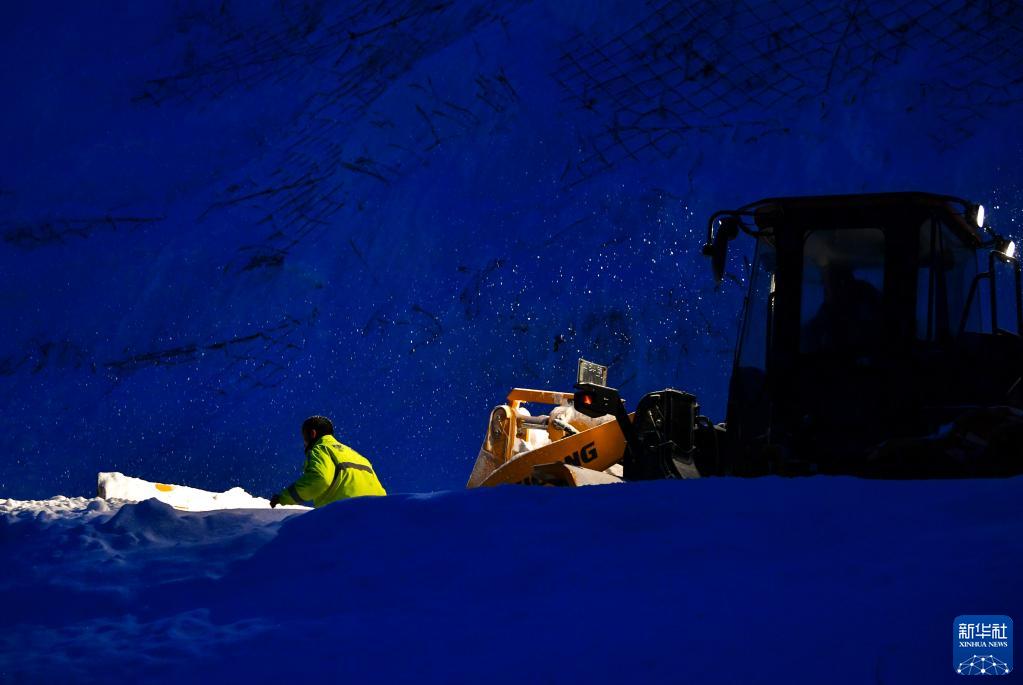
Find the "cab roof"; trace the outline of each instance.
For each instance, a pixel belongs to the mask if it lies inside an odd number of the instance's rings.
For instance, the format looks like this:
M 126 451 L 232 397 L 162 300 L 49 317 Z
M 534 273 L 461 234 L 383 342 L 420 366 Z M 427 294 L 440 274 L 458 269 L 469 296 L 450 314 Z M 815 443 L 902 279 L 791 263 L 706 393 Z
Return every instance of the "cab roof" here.
M 902 192 L 780 197 L 766 198 L 740 208 L 739 212 L 752 214 L 759 229 L 777 228 L 781 223 L 803 227 L 809 225 L 825 225 L 835 228 L 861 228 L 865 226 L 883 226 L 891 223 L 893 217 L 907 218 L 936 212 L 947 220 L 959 233 L 977 243 L 983 242 L 983 235 L 975 223 L 964 216 L 971 202 L 954 196 L 912 191 Z

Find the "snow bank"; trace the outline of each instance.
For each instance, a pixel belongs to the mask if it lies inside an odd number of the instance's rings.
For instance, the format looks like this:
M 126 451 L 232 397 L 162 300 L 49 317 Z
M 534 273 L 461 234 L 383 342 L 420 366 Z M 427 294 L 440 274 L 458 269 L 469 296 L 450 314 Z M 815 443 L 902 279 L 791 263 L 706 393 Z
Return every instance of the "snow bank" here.
M 270 682 L 295 678 L 352 682 L 533 682 L 852 683 L 959 682 L 951 667 L 951 625 L 956 616 L 972 612 L 1023 615 L 1018 573 L 1023 557 L 1023 478 L 994 481 L 892 482 L 818 478 L 656 482 L 574 490 L 514 488 L 356 499 L 304 514 L 271 510 L 181 512 L 155 500 L 121 506 L 117 515 L 70 518 L 62 523 L 0 522 L 0 553 L 15 572 L 0 580 L 8 621 L 0 639 L 0 682 L 101 681 L 137 678 L 142 667 L 152 683 L 186 682 L 201 672 L 205 682 Z M 66 534 L 44 540 L 49 553 L 39 555 L 40 538 L 60 527 Z M 82 537 L 104 543 L 100 549 L 75 544 Z M 33 535 L 15 534 L 21 526 L 32 526 Z
M 109 501 L 101 497 L 93 498 L 58 496 L 48 500 L 26 500 L 0 499 L 0 518 L 11 523 L 30 519 L 45 522 L 61 520 L 68 521 L 93 518 L 106 515 L 120 507 L 123 502 L 117 500 Z
M 34 501 L 0 500 L 0 600 L 6 621 L 13 625 L 26 624 L 59 625 L 75 632 L 72 622 L 113 615 L 115 622 L 139 609 L 138 594 L 147 588 L 164 587 L 183 580 L 219 578 L 231 564 L 248 557 L 274 536 L 281 522 L 301 512 L 294 509 L 242 509 L 184 513 L 154 498 L 138 503 L 116 500 L 57 497 Z M 14 629 L 0 639 L 0 682 L 5 682 L 3 665 L 7 663 L 22 632 Z
M 170 505 L 179 510 L 192 511 L 205 511 L 225 509 L 270 508 L 270 504 L 268 499 L 253 496 L 241 488 L 236 487 L 224 492 L 212 492 L 186 486 L 152 482 L 115 472 L 111 473 L 98 473 L 98 492 L 101 498 L 125 500 L 137 502 L 153 498 Z M 306 510 L 309 508 L 298 506 L 293 508 Z

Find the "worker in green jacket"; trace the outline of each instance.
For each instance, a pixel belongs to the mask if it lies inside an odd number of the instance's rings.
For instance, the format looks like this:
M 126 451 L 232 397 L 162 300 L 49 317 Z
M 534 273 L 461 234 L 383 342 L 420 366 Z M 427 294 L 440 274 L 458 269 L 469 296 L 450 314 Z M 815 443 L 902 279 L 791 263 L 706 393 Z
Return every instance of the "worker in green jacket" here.
M 332 421 L 322 416 L 312 416 L 301 425 L 306 457 L 303 475 L 291 485 L 270 499 L 271 506 L 297 504 L 311 501 L 317 508 L 342 499 L 361 496 L 379 496 L 387 495 L 370 462 L 356 451 L 342 444 L 334 438 Z

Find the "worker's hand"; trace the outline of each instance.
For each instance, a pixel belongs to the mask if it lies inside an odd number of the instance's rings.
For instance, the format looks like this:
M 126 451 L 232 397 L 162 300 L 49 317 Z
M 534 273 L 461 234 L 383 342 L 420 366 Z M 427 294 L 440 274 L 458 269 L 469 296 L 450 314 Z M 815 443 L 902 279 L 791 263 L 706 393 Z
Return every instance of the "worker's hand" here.
M 270 499 L 270 504 L 271 508 L 274 508 L 280 504 L 280 494 L 274 494 Z

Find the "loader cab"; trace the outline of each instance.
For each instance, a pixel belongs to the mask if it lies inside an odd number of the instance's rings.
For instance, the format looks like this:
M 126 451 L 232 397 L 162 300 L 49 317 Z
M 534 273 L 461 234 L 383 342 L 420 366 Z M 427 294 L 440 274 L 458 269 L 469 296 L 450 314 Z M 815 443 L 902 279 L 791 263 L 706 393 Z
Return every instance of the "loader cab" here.
M 1019 380 L 1023 373 L 1023 303 L 1020 292 L 1020 267 L 1013 244 L 985 227 L 978 206 L 957 198 L 919 193 L 886 194 L 768 199 L 713 216 L 705 249 L 718 269 L 730 238 L 742 231 L 756 242 L 729 392 L 726 460 L 732 473 L 751 475 L 767 473 L 862 473 L 871 448 L 895 437 L 929 435 L 967 405 L 1018 404 Z

